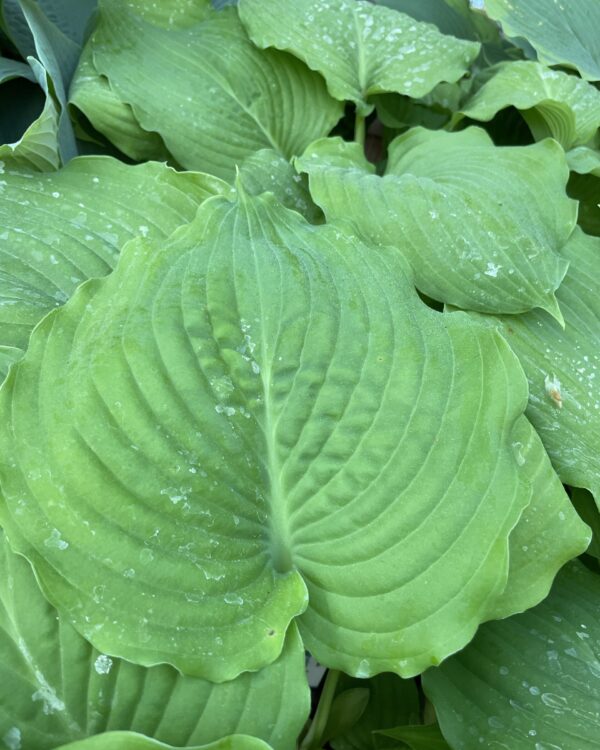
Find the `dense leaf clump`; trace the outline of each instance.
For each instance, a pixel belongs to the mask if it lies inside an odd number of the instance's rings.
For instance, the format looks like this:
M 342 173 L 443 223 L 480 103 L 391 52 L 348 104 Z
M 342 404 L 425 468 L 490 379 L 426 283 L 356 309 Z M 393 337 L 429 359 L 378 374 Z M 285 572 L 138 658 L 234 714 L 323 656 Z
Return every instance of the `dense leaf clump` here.
M 597 0 L 381 0 L 130 0 L 1 0 L 0 5 L 0 562 L 0 747 L 9 750 L 150 750 L 155 747 L 230 750 L 590 750 L 600 747 L 600 109 L 600 11 Z

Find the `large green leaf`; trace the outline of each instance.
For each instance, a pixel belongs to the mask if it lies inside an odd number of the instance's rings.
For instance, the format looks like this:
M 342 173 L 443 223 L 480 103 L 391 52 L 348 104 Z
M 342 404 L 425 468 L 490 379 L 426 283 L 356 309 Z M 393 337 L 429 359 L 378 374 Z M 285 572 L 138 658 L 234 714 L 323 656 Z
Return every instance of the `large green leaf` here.
M 428 93 L 441 81 L 456 81 L 464 75 L 479 51 L 479 44 L 441 35 L 434 26 L 419 23 L 406 15 L 359 0 L 240 0 L 240 15 L 253 41 L 261 48 L 274 47 L 291 52 L 324 76 L 330 93 L 337 99 L 354 101 L 363 116 L 374 108 L 368 97 L 382 92 L 397 92 L 418 98 Z
M 523 366 L 529 382 L 529 403 L 527 414 L 542 439 L 556 470 L 564 483 L 591 490 L 600 504 L 600 397 L 598 392 L 600 373 L 600 299 L 597 288 L 597 272 L 600 261 L 600 238 L 590 237 L 578 229 L 562 250 L 562 254 L 571 264 L 557 295 L 565 322 L 565 329 L 541 310 L 517 316 L 501 316 L 495 319 Z
M 59 122 L 59 113 L 50 90 L 46 71 L 35 58 L 30 58 L 31 72 L 39 84 L 45 95 L 45 103 L 41 112 L 26 129 L 17 140 L 0 146 L 0 168 L 2 172 L 14 169 L 32 169 L 38 171 L 54 171 L 60 166 L 60 159 L 58 138 Z M 7 182 L 0 182 L 0 188 L 7 188 Z
M 127 732 L 112 732 L 101 735 L 97 735 L 81 741 L 77 741 L 61 747 L 57 750 L 177 750 L 173 747 L 141 735 Z M 271 750 L 270 746 L 257 738 L 241 735 L 235 735 L 200 746 L 194 746 L 188 750 Z
M 501 336 L 460 313 L 441 315 L 420 302 L 396 250 L 367 247 L 335 226 L 313 226 L 268 195 L 253 199 L 242 194 L 239 204 L 217 197 L 203 203 L 194 222 L 165 241 L 129 243 L 113 275 L 82 285 L 68 304 L 44 318 L 33 334 L 25 360 L 12 367 L 1 393 L 2 519 L 12 544 L 32 561 L 47 595 L 101 651 L 149 664 L 164 660 L 188 672 L 220 681 L 271 662 L 278 655 L 290 620 L 306 610 L 298 622 L 306 645 L 322 663 L 363 678 L 385 669 L 409 677 L 465 645 L 504 591 L 508 575 L 508 536 L 538 488 L 538 471 L 513 445 L 529 427 L 521 415 L 527 403 L 526 382 L 518 362 Z M 585 526 L 552 540 L 554 556 L 580 552 L 590 540 Z M 541 479 L 553 481 L 549 465 Z M 514 612 L 509 599 L 501 614 Z
M 106 731 L 129 730 L 180 747 L 209 743 L 231 734 L 247 734 L 262 738 L 279 750 L 292 750 L 309 711 L 309 693 L 304 670 L 304 652 L 296 628 L 290 629 L 282 655 L 271 665 L 256 673 L 246 673 L 233 681 L 217 685 L 192 677 L 184 677 L 167 665 L 146 668 L 109 657 L 93 648 L 71 625 L 68 617 L 55 610 L 42 595 L 30 566 L 24 558 L 12 552 L 0 531 L 0 734 L 7 748 L 20 747 L 29 750 L 47 750 Z M 116 747 L 99 740 L 89 747 Z M 59 537 L 53 537 L 53 544 L 60 546 Z
M 163 0 L 159 3 L 148 0 L 133 0 L 127 5 L 135 14 L 152 24 L 165 29 L 183 29 L 195 26 L 198 23 L 214 17 L 210 0 Z M 118 4 L 113 0 L 105 4 L 106 8 L 111 4 L 116 6 Z
M 313 144 L 297 162 L 299 169 L 308 173 L 312 197 L 323 209 L 328 220 L 347 220 L 367 240 L 397 247 L 414 269 L 417 287 L 428 296 L 467 309 L 491 312 L 518 313 L 538 306 L 560 319 L 560 313 L 554 293 L 566 273 L 567 263 L 558 252 L 571 233 L 576 221 L 576 203 L 566 198 L 565 185 L 569 173 L 562 150 L 554 141 L 518 148 L 496 148 L 484 131 L 473 127 L 459 133 L 434 132 L 415 127 L 391 143 L 385 177 L 378 177 L 357 146 L 337 139 L 324 139 Z
M 452 748 L 471 750 L 482 748 L 514 750 L 548 749 L 575 750 L 597 750 L 600 731 L 600 576 L 589 571 L 579 563 L 572 563 L 559 574 L 550 596 L 534 609 L 506 620 L 486 624 L 481 628 L 472 644 L 438 668 L 428 671 L 423 678 L 425 690 L 435 707 L 442 729 Z
M 47 312 L 64 303 L 80 283 L 88 278 L 106 275 L 114 266 L 121 246 L 134 236 L 163 237 L 193 218 L 199 203 L 205 198 L 228 189 L 227 185 L 211 176 L 194 173 L 178 173 L 162 164 L 152 163 L 131 167 L 109 157 L 80 157 L 56 173 L 34 174 L 30 172 L 6 171 L 1 175 L 0 216 L 0 344 L 25 349 L 32 328 Z
M 587 143 L 594 135 L 600 125 L 600 91 L 591 84 L 563 71 L 554 71 L 534 61 L 503 62 L 483 73 L 483 84 L 476 88 L 474 95 L 468 99 L 454 119 L 455 123 L 465 116 L 475 120 L 489 121 L 501 110 L 511 106 L 521 110 L 537 141 L 551 135 L 566 149 Z
M 136 161 L 157 160 L 167 161 L 170 157 L 162 139 L 157 133 L 148 132 L 142 129 L 136 120 L 130 106 L 120 100 L 111 88 L 106 78 L 98 73 L 93 64 L 91 43 L 84 48 L 69 93 L 70 106 L 76 108 L 82 112 L 97 131 L 103 135 L 125 154 Z
M 206 18 L 184 28 L 156 26 L 157 18 L 144 16 L 140 10 L 157 4 L 138 0 L 136 9 L 117 0 L 103 0 L 100 21 L 92 39 L 92 53 L 96 70 L 108 79 L 110 87 L 122 101 L 131 106 L 134 116 L 144 130 L 158 133 L 177 161 L 186 168 L 200 169 L 230 180 L 246 157 L 262 148 L 273 148 L 287 158 L 299 153 L 316 137 L 328 133 L 341 115 L 341 105 L 328 95 L 322 79 L 292 57 L 276 51 L 261 52 L 251 44 L 232 7 L 219 12 L 205 9 Z M 85 112 L 93 123 L 99 118 L 88 108 Z
M 600 80 L 600 35 L 596 32 L 600 26 L 600 4 L 595 0 L 535 0 L 485 0 L 485 10 L 490 17 L 500 22 L 506 35 L 517 40 L 522 37 L 533 46 L 541 62 L 550 65 L 562 65 L 577 69 L 585 80 Z

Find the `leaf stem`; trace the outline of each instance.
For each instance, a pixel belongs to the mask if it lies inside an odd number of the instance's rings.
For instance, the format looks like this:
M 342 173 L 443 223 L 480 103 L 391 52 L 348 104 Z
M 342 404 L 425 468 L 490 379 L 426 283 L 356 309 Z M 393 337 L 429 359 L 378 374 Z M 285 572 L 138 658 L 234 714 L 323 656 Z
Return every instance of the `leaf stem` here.
M 318 750 L 321 748 L 322 740 L 327 724 L 336 689 L 340 674 L 340 670 L 333 670 L 329 669 L 327 673 L 316 712 L 308 731 L 300 745 L 300 750 Z
M 354 140 L 361 145 L 364 150 L 365 142 L 366 131 L 365 122 L 365 117 L 359 114 L 358 109 L 355 115 L 355 119 Z

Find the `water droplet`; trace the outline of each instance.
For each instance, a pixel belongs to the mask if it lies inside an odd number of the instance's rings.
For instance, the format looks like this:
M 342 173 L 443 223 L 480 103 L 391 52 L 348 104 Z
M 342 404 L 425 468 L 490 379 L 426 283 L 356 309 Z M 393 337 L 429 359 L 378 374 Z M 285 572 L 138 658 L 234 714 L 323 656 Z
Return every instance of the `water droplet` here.
M 244 601 L 242 597 L 234 593 L 229 592 L 224 595 L 224 601 L 228 604 L 238 605 L 243 605 Z
M 562 696 L 552 693 L 543 693 L 541 697 L 542 702 L 549 708 L 564 710 L 568 705 L 567 700 Z
M 64 550 L 68 548 L 69 544 L 65 541 L 61 539 L 61 534 L 58 529 L 54 528 L 48 538 L 44 540 L 44 545 L 49 548 L 52 548 L 60 550 Z
M 21 750 L 21 732 L 19 728 L 15 726 L 10 728 L 3 736 L 2 740 L 4 744 L 8 750 Z
M 113 662 L 111 658 L 104 654 L 100 654 L 97 658 L 94 663 L 94 667 L 96 672 L 101 675 L 105 675 L 109 673 L 112 667 Z
M 148 563 L 154 561 L 154 555 L 151 550 L 147 548 L 143 548 L 139 554 L 139 558 L 142 563 Z

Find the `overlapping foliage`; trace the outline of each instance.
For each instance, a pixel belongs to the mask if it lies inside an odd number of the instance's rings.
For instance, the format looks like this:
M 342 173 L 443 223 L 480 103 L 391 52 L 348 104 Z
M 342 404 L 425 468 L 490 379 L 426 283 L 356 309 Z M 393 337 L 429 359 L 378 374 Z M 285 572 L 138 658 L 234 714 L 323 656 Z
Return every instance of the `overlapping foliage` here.
M 600 59 L 597 1 L 359 0 L 129 0 L 1 0 L 0 16 L 0 380 L 0 745 L 10 750 L 144 750 L 153 748 L 411 750 L 589 750 L 600 747 L 600 311 L 597 275 L 600 246 Z M 329 672 L 311 702 L 304 654 L 311 653 Z

